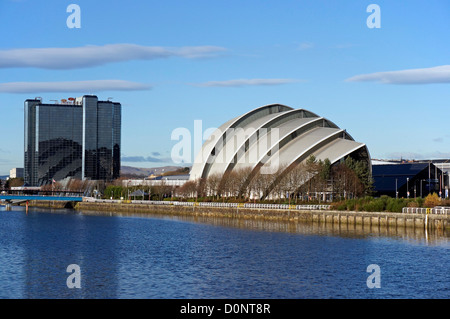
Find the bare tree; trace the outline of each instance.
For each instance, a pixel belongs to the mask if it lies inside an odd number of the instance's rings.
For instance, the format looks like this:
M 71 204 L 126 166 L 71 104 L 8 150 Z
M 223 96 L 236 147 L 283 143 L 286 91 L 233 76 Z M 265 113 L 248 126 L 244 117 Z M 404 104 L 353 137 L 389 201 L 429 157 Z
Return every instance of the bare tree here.
M 223 175 L 221 182 L 221 185 L 223 196 L 228 197 L 232 197 L 236 198 L 239 194 L 239 177 L 235 170 L 227 172 Z
M 235 171 L 236 175 L 235 178 L 236 186 L 238 190 L 238 196 L 242 198 L 248 198 L 250 195 L 250 189 L 248 180 L 250 175 L 252 171 L 252 167 L 242 167 L 244 168 L 240 168 Z
M 196 181 L 194 181 L 190 180 L 183 184 L 178 190 L 178 192 L 182 197 L 187 198 L 194 198 L 196 194 L 197 186 L 197 185 Z
M 219 187 L 222 177 L 222 175 L 217 173 L 213 174 L 211 174 L 206 180 L 206 187 L 207 195 L 213 197 L 217 197 L 219 194 Z
M 204 178 L 200 178 L 196 180 L 196 191 L 197 197 L 202 197 L 200 198 L 206 197 L 207 193 L 207 186 L 206 179 Z

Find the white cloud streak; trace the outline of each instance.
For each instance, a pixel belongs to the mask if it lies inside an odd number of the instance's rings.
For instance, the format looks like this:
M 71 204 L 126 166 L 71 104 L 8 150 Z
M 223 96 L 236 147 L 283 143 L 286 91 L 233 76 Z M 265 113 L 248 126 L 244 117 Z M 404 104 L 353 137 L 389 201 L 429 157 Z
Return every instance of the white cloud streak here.
M 201 83 L 192 83 L 191 85 L 202 87 L 236 87 L 249 86 L 272 85 L 278 85 L 298 82 L 301 80 L 291 79 L 234 79 L 236 80 L 216 81 L 212 81 Z
M 300 43 L 299 47 L 298 45 L 298 50 L 302 51 L 305 50 L 311 49 L 315 47 L 314 43 L 308 42 L 302 42 L 304 43 Z
M 93 80 L 91 81 L 77 81 L 55 82 L 20 82 L 0 83 L 0 93 L 33 93 L 56 92 L 89 92 L 91 93 L 103 91 L 126 91 L 147 90 L 151 89 L 151 86 L 146 84 L 121 80 Z
M 434 67 L 418 69 L 412 69 L 396 71 L 380 72 L 368 74 L 364 74 L 355 76 L 345 80 L 349 82 L 364 82 L 371 81 L 380 82 L 386 84 L 421 84 L 444 83 L 450 83 L 450 65 L 443 65 Z
M 18 49 L 0 50 L 0 68 L 25 68 L 30 67 L 48 69 L 72 69 L 92 67 L 112 63 L 134 60 L 149 60 L 174 57 L 190 58 L 188 59 L 211 57 L 225 50 L 224 48 L 215 46 L 195 46 L 189 47 L 169 48 L 153 46 L 144 46 L 133 44 L 110 44 L 101 46 L 91 45 L 81 47 L 67 48 L 30 48 Z

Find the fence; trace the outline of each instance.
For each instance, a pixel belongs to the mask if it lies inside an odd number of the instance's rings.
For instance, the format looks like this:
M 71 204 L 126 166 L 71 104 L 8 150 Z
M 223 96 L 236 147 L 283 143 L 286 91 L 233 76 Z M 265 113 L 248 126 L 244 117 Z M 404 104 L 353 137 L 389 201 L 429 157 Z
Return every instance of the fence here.
M 84 202 L 111 203 L 129 203 L 136 204 L 159 205 L 189 206 L 210 207 L 216 207 L 239 208 L 268 209 L 280 209 L 284 210 L 288 209 L 295 210 L 328 210 L 330 207 L 330 205 L 299 205 L 277 204 L 237 203 L 211 202 L 190 202 L 168 201 L 160 201 L 138 200 L 116 200 L 104 199 L 84 198 Z
M 158 205 L 188 206 L 211 207 L 243 208 L 263 209 L 300 210 L 330 210 L 330 205 L 299 205 L 277 204 L 244 203 L 235 203 L 213 202 L 191 202 L 169 201 L 160 201 L 138 200 L 121 200 L 101 199 L 97 199 L 89 197 L 84 197 L 83 201 L 87 202 L 106 203 L 130 203 L 135 204 Z M 401 213 L 410 214 L 427 214 L 450 215 L 450 207 L 421 208 L 413 207 L 404 207 Z
M 402 213 L 415 214 L 433 214 L 446 215 L 450 214 L 450 208 L 446 207 L 425 208 L 410 207 L 405 207 L 402 209 Z

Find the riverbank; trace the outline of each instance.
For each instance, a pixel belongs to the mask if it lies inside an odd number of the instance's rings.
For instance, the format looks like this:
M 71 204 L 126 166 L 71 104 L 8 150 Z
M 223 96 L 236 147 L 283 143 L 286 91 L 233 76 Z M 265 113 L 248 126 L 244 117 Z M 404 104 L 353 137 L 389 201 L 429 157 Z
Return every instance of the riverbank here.
M 136 203 L 110 203 L 88 202 L 80 202 L 75 205 L 74 209 L 78 210 L 87 211 L 105 212 L 109 214 L 117 212 L 124 213 L 148 213 L 173 216 L 182 216 L 213 217 L 243 219 L 252 219 L 272 221 L 287 221 L 332 224 L 345 225 L 349 226 L 354 225 L 360 225 L 370 227 L 407 227 L 445 231 L 450 230 L 450 216 L 433 214 L 414 214 L 379 212 L 366 212 L 323 210 L 301 210 L 279 209 L 260 209 L 236 207 L 213 207 L 191 206 L 159 205 Z

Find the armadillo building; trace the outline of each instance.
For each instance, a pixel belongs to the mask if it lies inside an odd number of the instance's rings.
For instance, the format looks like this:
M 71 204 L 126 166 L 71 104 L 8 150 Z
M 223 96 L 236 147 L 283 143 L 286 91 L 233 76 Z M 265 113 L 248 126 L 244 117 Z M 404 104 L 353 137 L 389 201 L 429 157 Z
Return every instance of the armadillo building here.
M 280 104 L 273 104 L 260 107 L 228 121 L 218 128 L 203 145 L 194 162 L 190 174 L 190 179 L 208 178 L 211 174 L 221 174 L 242 168 L 250 168 L 253 175 L 256 171 L 267 172 L 281 167 L 288 171 L 306 160 L 313 154 L 317 160 L 330 160 L 331 164 L 337 163 L 349 156 L 357 160 L 365 160 L 370 168 L 371 166 L 370 154 L 365 144 L 355 141 L 345 129 L 341 129 L 331 121 L 312 112 L 304 109 L 296 109 Z

